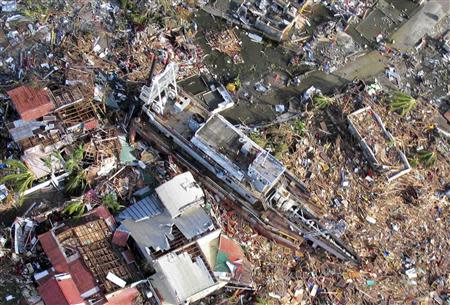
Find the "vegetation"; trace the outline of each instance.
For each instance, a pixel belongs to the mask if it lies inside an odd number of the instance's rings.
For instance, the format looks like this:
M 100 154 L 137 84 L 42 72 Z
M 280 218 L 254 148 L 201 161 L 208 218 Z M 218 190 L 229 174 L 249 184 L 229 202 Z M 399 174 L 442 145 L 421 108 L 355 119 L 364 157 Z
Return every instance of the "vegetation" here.
M 66 182 L 65 187 L 66 192 L 70 193 L 74 193 L 80 189 L 84 191 L 87 185 L 87 176 L 86 171 L 82 168 L 82 163 L 84 152 L 83 145 L 80 145 L 76 147 L 72 153 L 64 163 L 65 169 L 69 174 L 68 178 Z
M 72 194 L 79 190 L 85 191 L 87 184 L 87 175 L 85 170 L 84 169 L 80 169 L 74 171 L 70 173 L 66 181 L 65 185 L 65 189 L 67 193 L 71 193 Z
M 240 89 L 242 85 L 241 83 L 240 76 L 239 74 L 235 77 L 234 82 L 234 83 L 237 89 Z
M 437 159 L 437 156 L 435 152 L 427 151 L 423 150 L 418 152 L 418 157 L 419 161 L 427 167 L 434 165 Z
M 78 170 L 82 168 L 81 165 L 83 159 L 84 149 L 82 144 L 80 144 L 80 145 L 76 147 L 72 153 L 65 162 L 65 167 L 66 171 L 71 172 Z
M 333 103 L 333 99 L 329 97 L 321 95 L 317 95 L 313 97 L 313 103 L 316 108 L 320 109 L 324 109 L 331 105 Z
M 5 163 L 8 167 L 9 173 L 4 176 L 0 179 L 0 184 L 6 184 L 10 185 L 12 189 L 18 194 L 17 203 L 20 206 L 23 202 L 24 196 L 26 191 L 32 187 L 33 183 L 36 179 L 35 175 L 34 175 L 22 161 L 11 159 L 13 160 L 6 160 Z
M 402 92 L 398 91 L 396 92 L 395 92 L 391 100 L 389 105 L 390 109 L 390 111 L 396 111 L 400 113 L 400 115 L 405 116 L 415 108 L 417 104 L 417 100 L 416 100 L 410 96 Z
M 274 155 L 276 159 L 281 160 L 282 156 L 289 151 L 289 146 L 284 142 L 283 142 L 279 144 L 275 149 Z
M 78 217 L 82 216 L 86 211 L 87 208 L 85 203 L 82 201 L 75 201 L 68 205 L 63 211 L 63 213 L 69 215 L 73 216 Z
M 265 298 L 261 297 L 257 297 L 256 300 L 256 301 L 255 305 L 269 305 L 274 303 L 270 302 Z
M 249 134 L 249 138 L 258 145 L 263 148 L 267 145 L 267 141 L 262 134 L 261 134 L 257 132 L 253 132 Z
M 149 11 L 145 9 L 140 8 L 139 9 L 136 1 L 120 0 L 119 3 L 121 9 L 125 11 L 126 11 L 127 17 L 134 23 L 140 25 L 145 25 L 148 19 L 148 15 Z
M 305 134 L 307 130 L 305 122 L 298 118 L 294 120 L 292 124 L 293 129 L 296 134 L 301 136 Z
M 410 165 L 410 166 L 414 168 L 418 166 L 419 162 L 420 161 L 416 158 L 418 157 L 409 157 L 407 158 Z
M 117 194 L 113 192 L 111 193 L 109 193 L 102 198 L 102 203 L 114 213 L 118 212 L 120 209 L 124 207 L 124 206 L 119 203 L 117 198 Z
M 43 19 L 49 13 L 50 7 L 46 5 L 40 1 L 28 0 L 23 1 L 23 6 L 20 11 L 23 15 L 37 20 Z

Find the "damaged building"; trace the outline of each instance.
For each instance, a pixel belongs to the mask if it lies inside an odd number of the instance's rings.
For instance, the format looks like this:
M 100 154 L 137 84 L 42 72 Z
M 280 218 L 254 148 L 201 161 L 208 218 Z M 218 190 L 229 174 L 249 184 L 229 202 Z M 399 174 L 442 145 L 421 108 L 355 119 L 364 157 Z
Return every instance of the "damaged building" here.
M 112 231 L 115 227 L 114 217 L 102 206 L 93 210 L 77 221 L 81 223 L 71 226 L 63 223 L 38 236 L 41 247 L 51 263 L 51 268 L 34 274 L 34 278 L 39 283 L 38 290 L 44 304 L 49 305 L 98 303 L 107 304 L 116 304 L 114 300 L 120 299 L 123 304 L 132 304 L 135 299 L 142 297 L 137 288 L 131 289 L 131 284 L 138 281 L 136 277 L 135 266 L 127 263 L 117 250 L 113 248 L 111 241 Z
M 281 41 L 287 39 L 289 31 L 298 22 L 301 17 L 299 4 L 289 1 L 273 0 L 275 1 L 259 0 L 255 1 L 252 0 L 248 1 L 243 1 L 233 16 L 238 18 L 243 24 L 250 26 L 259 31 L 269 38 L 277 41 Z
M 213 221 L 202 206 L 205 202 L 205 195 L 202 189 L 196 182 L 190 172 L 185 172 L 175 177 L 156 188 L 155 192 L 122 211 L 117 218 L 120 223 L 113 237 L 113 243 L 119 246 L 125 247 L 129 246 L 133 249 L 151 265 L 155 272 L 150 278 L 156 293 L 162 304 L 187 304 L 198 300 L 226 285 L 232 283 L 247 288 L 252 286 L 251 266 L 239 245 L 221 233 L 219 229 L 215 228 Z
M 223 168 L 223 171 L 241 183 L 245 185 L 256 194 L 255 198 L 262 198 L 280 179 L 285 170 L 284 166 L 269 153 L 260 147 L 220 115 L 214 115 L 200 128 L 196 131 L 194 136 L 191 140 L 192 143 Z M 243 196 L 251 196 L 247 194 Z
M 44 177 L 54 172 L 58 172 L 62 167 L 59 160 L 52 153 L 75 142 L 80 135 L 97 127 L 99 120 L 95 107 L 91 102 L 85 98 L 80 88 L 76 87 L 62 87 L 53 91 L 47 88 L 40 89 L 29 86 L 22 86 L 7 92 L 11 101 L 20 118 L 6 124 L 13 140 L 24 152 L 21 158 L 34 174 L 37 179 Z M 46 165 L 45 159 L 51 160 L 52 169 Z

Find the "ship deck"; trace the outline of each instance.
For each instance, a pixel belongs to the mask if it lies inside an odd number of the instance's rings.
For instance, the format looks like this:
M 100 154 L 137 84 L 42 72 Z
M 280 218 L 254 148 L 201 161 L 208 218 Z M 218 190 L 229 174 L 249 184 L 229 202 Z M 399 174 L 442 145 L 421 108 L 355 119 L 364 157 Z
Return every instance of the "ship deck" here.
M 189 105 L 181 111 L 177 111 L 174 106 L 175 102 L 168 102 L 165 109 L 166 113 L 162 116 L 159 116 L 159 118 L 163 124 L 171 129 L 180 135 L 187 140 L 190 140 L 193 135 L 196 132 L 189 127 L 189 122 L 194 114 L 196 114 L 203 118 L 205 122 L 209 117 L 211 115 L 207 109 L 203 106 L 201 102 L 194 97 L 188 95 L 184 93 L 182 96 L 188 97 L 191 101 Z

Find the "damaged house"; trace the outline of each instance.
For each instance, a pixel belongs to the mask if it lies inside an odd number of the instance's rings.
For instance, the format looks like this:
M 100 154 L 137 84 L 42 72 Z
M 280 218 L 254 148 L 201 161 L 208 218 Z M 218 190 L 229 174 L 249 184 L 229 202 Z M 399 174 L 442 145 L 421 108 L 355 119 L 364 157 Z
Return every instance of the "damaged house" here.
M 300 6 L 296 3 L 288 1 L 276 0 L 246 0 L 248 1 L 243 1 L 235 13 L 235 16 L 244 24 L 252 27 L 262 32 L 269 38 L 277 41 L 281 41 L 286 39 L 290 30 L 298 22 L 301 15 L 299 12 Z
M 7 91 L 11 101 L 20 118 L 6 125 L 12 138 L 23 151 L 22 160 L 30 169 L 37 179 L 44 177 L 54 172 L 58 172 L 62 167 L 58 159 L 54 157 L 53 152 L 75 142 L 79 135 L 98 126 L 99 120 L 94 106 L 89 100 L 85 98 L 80 88 L 76 87 L 64 87 L 52 91 L 47 88 L 40 89 L 29 86 L 23 86 Z M 45 160 L 49 160 L 52 168 L 47 167 Z
M 189 171 L 175 177 L 156 188 L 153 193 L 121 212 L 118 217 L 120 224 L 114 235 L 113 242 L 120 246 L 132 245 L 145 260 L 150 263 L 155 272 L 150 279 L 161 304 L 187 304 L 200 299 L 231 282 L 248 288 L 252 283 L 250 263 L 246 260 L 243 252 L 239 245 L 222 234 L 220 230 L 215 229 L 213 222 L 201 205 L 205 203 L 205 196 L 203 190 L 198 185 Z
M 133 304 L 134 300 L 142 297 L 138 289 L 129 285 L 136 281 L 136 271 L 134 266 L 126 263 L 117 250 L 113 248 L 111 241 L 112 231 L 116 225 L 114 219 L 104 206 L 100 206 L 84 216 L 73 225 L 61 224 L 47 232 L 38 236 L 41 247 L 51 263 L 52 267 L 44 271 L 35 274 L 35 280 L 39 283 L 38 291 L 45 305 L 78 304 L 119 304 L 115 301 L 120 300 L 121 304 Z

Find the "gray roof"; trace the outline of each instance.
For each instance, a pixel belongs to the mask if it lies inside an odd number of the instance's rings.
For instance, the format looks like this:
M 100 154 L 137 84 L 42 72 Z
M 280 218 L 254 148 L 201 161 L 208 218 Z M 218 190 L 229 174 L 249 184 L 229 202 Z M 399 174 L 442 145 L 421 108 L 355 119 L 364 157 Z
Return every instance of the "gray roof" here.
M 127 219 L 131 219 L 132 220 L 137 221 L 156 216 L 162 213 L 163 209 L 161 203 L 156 194 L 152 194 L 148 196 L 122 211 L 118 216 L 119 221 Z
M 45 126 L 44 122 L 39 122 L 34 120 L 32 121 L 28 121 L 18 120 L 13 122 L 13 128 L 9 129 L 9 131 L 14 141 L 19 141 L 34 136 L 34 135 L 33 131 L 40 128 L 41 126 Z
M 141 246 L 152 248 L 156 250 L 166 251 L 170 249 L 169 241 L 173 239 L 172 230 L 174 224 L 187 239 L 191 239 L 213 228 L 213 224 L 211 219 L 201 207 L 191 207 L 183 212 L 183 214 L 173 220 L 167 210 L 156 216 L 139 221 L 134 221 L 131 219 L 126 219 L 122 221 L 121 230 L 125 230 L 130 233 L 131 237 Z
M 191 142 L 205 153 L 222 167 L 224 168 L 226 173 L 241 181 L 245 178 L 251 183 L 255 190 L 261 193 L 269 190 L 278 180 L 286 169 L 282 163 L 254 142 L 240 130 L 232 125 L 231 123 L 221 116 L 216 114 L 209 119 L 196 133 Z
M 162 295 L 163 298 L 172 304 L 182 304 L 198 293 L 217 284 L 209 272 L 205 263 L 200 257 L 196 257 L 194 261 L 187 252 L 176 254 L 172 252 L 157 259 L 155 266 L 156 274 L 151 277 L 155 280 L 152 283 Z
M 139 246 L 143 247 L 152 248 L 157 251 L 158 250 L 165 251 L 170 249 L 169 240 L 173 239 L 172 231 L 173 221 L 168 212 L 161 213 L 162 214 L 136 222 L 131 219 L 127 219 L 121 222 L 126 230 Z
M 187 239 L 191 239 L 196 236 L 197 236 L 209 230 L 207 229 L 213 228 L 213 224 L 211 219 L 203 209 L 204 208 L 198 207 L 193 207 L 186 210 L 178 217 L 174 219 L 174 222 L 177 227 Z
M 155 191 L 164 206 L 173 218 L 177 217 L 184 210 L 194 205 L 198 205 L 204 202 L 204 193 L 203 191 L 196 182 L 191 172 L 185 172 L 174 177 L 170 180 L 157 187 Z
M 240 139 L 245 136 L 239 131 L 230 123 L 218 115 L 212 117 L 196 132 L 195 136 L 201 139 L 205 142 L 217 152 L 222 154 L 231 160 L 234 160 L 236 156 L 236 152 L 241 148 L 242 144 Z

